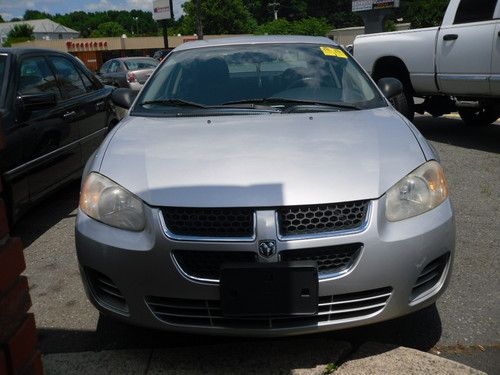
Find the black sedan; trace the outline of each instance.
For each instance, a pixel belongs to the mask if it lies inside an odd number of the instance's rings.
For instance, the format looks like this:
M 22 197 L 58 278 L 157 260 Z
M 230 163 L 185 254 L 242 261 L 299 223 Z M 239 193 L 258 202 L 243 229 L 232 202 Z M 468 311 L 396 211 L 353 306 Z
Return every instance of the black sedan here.
M 11 219 L 16 220 L 28 207 L 69 181 L 80 178 L 84 166 L 87 160 L 103 140 L 109 129 L 117 123 L 110 97 L 113 88 L 105 86 L 86 68 L 71 55 L 51 50 L 35 49 L 20 49 L 0 48 L 0 124 L 6 144 L 0 155 L 0 169 L 3 188 L 3 197 L 7 203 Z

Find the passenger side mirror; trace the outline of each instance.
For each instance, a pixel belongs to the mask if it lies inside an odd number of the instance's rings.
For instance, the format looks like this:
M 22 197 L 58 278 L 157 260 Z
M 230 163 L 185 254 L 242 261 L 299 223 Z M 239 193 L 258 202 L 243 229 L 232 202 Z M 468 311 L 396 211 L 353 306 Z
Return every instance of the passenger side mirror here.
M 22 109 L 26 111 L 30 111 L 46 109 L 53 107 L 57 104 L 57 99 L 55 93 L 38 93 L 36 94 L 25 94 L 18 97 L 18 101 L 20 102 Z
M 386 98 L 390 100 L 393 99 L 399 95 L 403 94 L 404 90 L 402 84 L 398 79 L 390 77 L 385 77 L 387 78 L 382 78 L 377 82 L 378 86 Z
M 125 88 L 116 88 L 112 93 L 111 98 L 113 103 L 118 106 L 124 108 L 129 109 L 134 101 L 139 91 Z

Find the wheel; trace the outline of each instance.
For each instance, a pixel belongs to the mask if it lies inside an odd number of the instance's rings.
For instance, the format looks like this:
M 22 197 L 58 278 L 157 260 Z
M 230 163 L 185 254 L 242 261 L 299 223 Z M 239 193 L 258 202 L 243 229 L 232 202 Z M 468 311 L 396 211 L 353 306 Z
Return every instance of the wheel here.
M 391 103 L 394 107 L 396 109 L 411 121 L 414 118 L 409 118 L 410 111 L 407 99 L 404 93 L 401 94 L 393 98 L 389 99 Z
M 414 118 L 415 108 L 413 94 L 408 82 L 400 77 L 380 77 L 383 78 L 393 78 L 397 79 L 402 83 L 403 87 L 403 95 L 397 97 L 391 102 L 398 110 L 401 113 L 408 119 L 412 122 Z M 398 102 L 395 104 L 396 100 Z
M 489 106 L 478 109 L 473 108 L 469 108 L 459 109 L 459 114 L 461 118 L 467 126 L 472 126 L 476 127 L 481 126 L 486 126 L 491 124 L 495 122 L 500 116 L 500 106 Z

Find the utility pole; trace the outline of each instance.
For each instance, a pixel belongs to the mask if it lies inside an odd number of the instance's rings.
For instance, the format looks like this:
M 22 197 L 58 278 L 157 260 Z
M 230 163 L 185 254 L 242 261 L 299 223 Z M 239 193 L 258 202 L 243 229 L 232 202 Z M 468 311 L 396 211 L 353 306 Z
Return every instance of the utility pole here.
M 196 0 L 195 6 L 196 8 L 196 30 L 198 38 L 198 40 L 202 40 L 203 38 L 203 29 L 201 17 L 201 6 L 200 1 L 202 0 Z
M 168 40 L 167 20 L 166 19 L 159 21 L 161 22 L 163 38 L 164 42 L 164 49 L 169 49 Z
M 273 8 L 274 16 L 274 20 L 277 20 L 278 18 L 278 9 L 280 5 L 281 4 L 275 1 L 273 3 L 269 3 L 268 6 Z

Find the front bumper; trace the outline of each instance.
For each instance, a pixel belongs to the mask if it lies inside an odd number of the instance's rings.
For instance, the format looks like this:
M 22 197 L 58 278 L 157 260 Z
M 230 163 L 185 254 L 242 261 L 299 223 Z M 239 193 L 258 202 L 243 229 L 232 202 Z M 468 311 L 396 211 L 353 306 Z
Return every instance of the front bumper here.
M 449 199 L 435 209 L 416 217 L 393 223 L 385 221 L 385 196 L 372 202 L 367 224 L 363 231 L 330 237 L 288 241 L 277 240 L 277 251 L 281 251 L 359 243 L 364 245 L 360 255 L 347 272 L 320 281 L 319 286 L 320 303 L 326 301 L 329 309 L 338 296 L 345 296 L 344 301 L 354 298 L 348 307 L 357 306 L 356 312 L 347 314 L 327 314 L 316 320 L 307 319 L 294 321 L 289 325 L 285 323 L 251 326 L 213 318 L 209 315 L 218 309 L 219 288 L 217 284 L 194 280 L 181 273 L 171 254 L 172 250 L 244 251 L 257 251 L 258 240 L 269 237 L 264 228 L 257 226 L 256 240 L 247 242 L 205 242 L 172 240 L 165 233 L 160 220 L 158 209 L 147 207 L 147 220 L 146 229 L 139 233 L 120 230 L 100 223 L 78 211 L 76 227 L 76 246 L 84 284 L 89 298 L 98 309 L 133 324 L 154 328 L 197 333 L 272 336 L 308 333 L 346 328 L 374 323 L 398 317 L 431 305 L 445 289 L 451 273 L 455 236 L 453 213 Z M 158 301 L 164 305 L 175 302 L 191 301 L 206 319 L 193 320 L 179 319 L 162 319 L 154 305 Z M 124 308 L 102 299 L 93 287 L 91 274 L 102 274 L 119 292 Z M 424 268 L 441 256 L 445 263 L 435 283 L 425 290 L 416 295 L 413 289 Z M 361 305 L 371 298 L 376 298 L 378 308 L 357 311 Z M 372 291 L 380 296 L 370 297 Z

